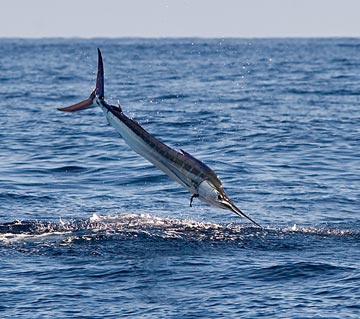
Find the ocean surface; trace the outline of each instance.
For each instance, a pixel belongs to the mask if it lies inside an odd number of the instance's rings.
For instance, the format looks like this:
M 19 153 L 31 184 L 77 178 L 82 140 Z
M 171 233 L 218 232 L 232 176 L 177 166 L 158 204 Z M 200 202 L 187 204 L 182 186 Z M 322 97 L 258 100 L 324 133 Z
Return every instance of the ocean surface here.
M 42 39 L 38 40 L 0 39 L 0 318 L 331 318 L 360 318 L 360 39 L 327 39 Z M 75 113 L 61 113 L 56 108 L 71 105 L 88 97 L 95 84 L 98 46 L 102 50 L 105 70 L 105 95 L 108 102 L 121 104 L 124 113 L 136 120 L 148 131 L 173 148 L 186 150 L 210 166 L 220 177 L 229 196 L 241 209 L 265 228 L 260 229 L 229 211 L 213 208 L 195 199 L 193 207 L 189 207 L 190 194 L 130 149 L 108 123 L 99 108 Z

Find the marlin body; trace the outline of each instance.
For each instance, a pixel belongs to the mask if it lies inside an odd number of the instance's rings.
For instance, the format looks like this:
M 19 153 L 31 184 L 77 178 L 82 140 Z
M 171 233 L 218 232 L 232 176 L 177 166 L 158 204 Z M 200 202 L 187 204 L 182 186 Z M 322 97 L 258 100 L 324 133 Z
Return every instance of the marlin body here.
M 213 206 L 230 210 L 238 215 L 246 218 L 259 227 L 261 226 L 235 206 L 224 191 L 221 181 L 214 171 L 202 162 L 183 150 L 177 151 L 169 147 L 157 139 L 140 126 L 138 123 L 128 117 L 124 114 L 120 105 L 116 106 L 110 105 L 104 100 L 104 70 L 101 52 L 98 48 L 98 71 L 97 75 L 96 86 L 89 98 L 81 102 L 71 106 L 59 109 L 66 112 L 71 112 L 83 109 L 99 106 L 102 110 L 111 126 L 113 126 L 131 148 L 137 153 L 152 163 L 170 177 L 175 180 L 187 189 L 192 195 L 190 201 L 190 207 L 195 197 Z

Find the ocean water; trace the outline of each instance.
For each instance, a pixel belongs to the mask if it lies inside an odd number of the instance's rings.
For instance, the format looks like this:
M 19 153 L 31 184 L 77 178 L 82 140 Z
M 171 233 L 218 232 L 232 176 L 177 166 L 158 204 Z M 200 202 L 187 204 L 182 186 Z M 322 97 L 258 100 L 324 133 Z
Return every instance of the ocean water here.
M 44 39 L 38 40 L 0 39 L 0 318 L 360 318 L 360 39 L 326 39 Z M 131 150 L 108 124 L 99 108 L 71 114 L 60 113 L 57 109 L 80 101 L 88 97 L 95 83 L 97 60 L 96 47 L 102 48 L 105 70 L 105 96 L 110 103 L 120 102 L 125 113 L 140 122 L 143 127 L 171 147 L 184 149 L 206 163 L 218 173 L 228 194 L 239 207 L 265 228 L 259 229 L 232 213 L 207 206 L 195 199 L 193 207 L 189 207 L 190 194 Z

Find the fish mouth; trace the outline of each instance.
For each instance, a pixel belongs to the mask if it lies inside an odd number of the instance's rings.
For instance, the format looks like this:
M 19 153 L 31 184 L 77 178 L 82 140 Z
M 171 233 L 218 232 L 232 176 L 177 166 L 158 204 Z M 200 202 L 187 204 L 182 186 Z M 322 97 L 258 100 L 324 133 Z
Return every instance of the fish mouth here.
M 253 223 L 255 225 L 260 228 L 264 228 L 261 225 L 256 222 L 250 217 L 243 212 L 234 204 L 232 202 L 229 198 L 225 198 L 220 202 L 223 204 L 223 208 L 230 210 L 239 216 L 247 219 Z

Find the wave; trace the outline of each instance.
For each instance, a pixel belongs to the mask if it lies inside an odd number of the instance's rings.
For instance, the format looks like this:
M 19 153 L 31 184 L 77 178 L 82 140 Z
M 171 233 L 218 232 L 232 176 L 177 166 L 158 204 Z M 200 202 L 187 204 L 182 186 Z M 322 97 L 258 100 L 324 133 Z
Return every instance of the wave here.
M 352 271 L 356 269 L 351 267 L 336 266 L 331 264 L 326 263 L 322 263 L 310 262 L 307 261 L 303 262 L 292 262 L 254 269 L 250 275 L 249 273 L 249 278 L 253 279 L 269 281 L 276 281 L 283 280 L 288 281 L 292 279 L 303 279 L 315 277 L 319 275 L 324 276 L 331 276 L 341 272 Z
M 4 193 L 0 193 L 0 200 L 17 200 L 21 201 L 25 200 L 30 201 L 28 200 L 41 201 L 46 201 L 54 199 L 50 196 L 44 195 L 41 196 L 33 194 L 28 193 L 10 192 L 2 192 Z M 1 228 L 1 223 L 0 226 Z
M 65 221 L 61 220 L 58 222 L 36 221 L 16 221 L 0 224 L 0 240 L 4 241 L 22 239 L 26 237 L 50 235 L 55 234 L 77 234 L 86 231 L 87 235 L 103 233 L 109 235 L 119 234 L 128 237 L 137 237 L 140 235 L 146 235 L 150 237 L 167 238 L 190 238 L 196 240 L 201 240 L 205 239 L 212 240 L 232 240 L 237 238 L 242 235 L 245 230 L 250 231 L 250 230 L 259 231 L 258 228 L 251 227 L 245 228 L 238 226 L 224 225 L 186 220 L 154 217 L 148 214 L 124 214 L 112 216 L 99 216 L 94 213 L 91 217 L 85 220 Z
M 282 228 L 270 227 L 262 229 L 252 226 L 237 224 L 220 224 L 183 219 L 163 218 L 157 217 L 147 214 L 122 214 L 111 216 L 100 216 L 94 213 L 90 218 L 77 220 L 53 222 L 47 221 L 16 221 L 0 224 L 0 242 L 9 243 L 43 237 L 58 236 L 63 241 L 70 242 L 72 238 L 88 240 L 92 238 L 112 239 L 116 236 L 126 239 L 145 237 L 155 239 L 176 239 L 192 241 L 230 242 L 246 246 L 253 244 L 258 248 L 277 245 L 277 248 L 285 249 L 308 244 L 307 239 L 313 240 L 313 236 L 325 238 L 334 238 L 339 237 L 358 241 L 360 237 L 360 231 L 348 229 L 339 229 L 291 226 Z
M 82 166 L 70 165 L 66 165 L 68 166 L 63 166 L 50 169 L 50 172 L 55 173 L 79 173 L 83 172 L 87 170 L 87 167 Z

